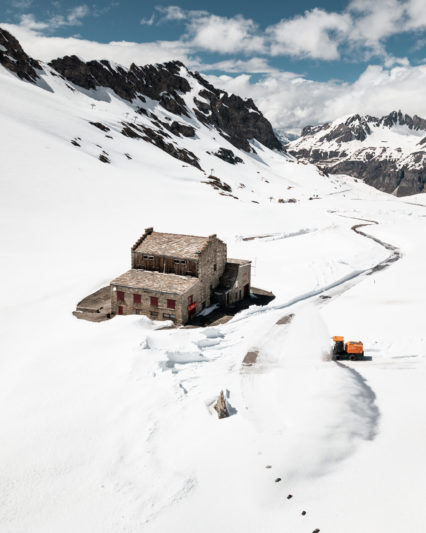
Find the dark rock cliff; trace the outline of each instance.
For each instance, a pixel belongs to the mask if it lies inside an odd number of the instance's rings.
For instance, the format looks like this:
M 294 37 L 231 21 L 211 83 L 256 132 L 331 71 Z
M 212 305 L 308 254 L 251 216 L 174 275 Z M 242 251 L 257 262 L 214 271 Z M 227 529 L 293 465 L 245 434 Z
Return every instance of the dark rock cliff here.
M 200 122 L 215 127 L 235 146 L 246 151 L 251 151 L 249 140 L 255 139 L 268 148 L 282 150 L 282 145 L 276 137 L 270 123 L 261 113 L 251 99 L 244 100 L 238 96 L 224 92 L 214 87 L 198 73 L 191 73 L 179 60 L 157 65 L 137 66 L 133 63 L 129 69 L 113 66 L 106 60 L 84 62 L 75 56 L 66 56 L 48 63 L 67 80 L 86 89 L 95 89 L 101 87 L 111 88 L 118 96 L 131 102 L 138 97 L 143 103 L 146 97 L 157 101 L 172 114 L 188 116 L 190 112 L 182 96 L 191 91 L 191 81 L 195 80 L 204 87 L 193 99 L 193 110 Z
M 321 125 L 305 127 L 302 131 L 302 136 L 287 147 L 289 152 L 301 160 L 313 163 L 328 173 L 337 174 L 346 174 L 361 179 L 380 190 L 402 196 L 426 192 L 426 136 L 421 138 L 421 132 L 426 131 L 426 120 L 416 115 L 412 116 L 394 111 L 380 118 L 355 114 L 341 122 L 327 123 Z M 408 128 L 405 134 L 386 141 L 386 135 L 380 135 L 393 128 L 396 134 L 401 126 Z M 410 147 L 406 144 L 407 134 L 411 139 Z M 374 141 L 371 136 L 373 132 L 377 134 Z M 401 141 L 401 146 L 393 145 Z
M 25 53 L 17 39 L 4 29 L 0 28 L 0 64 L 10 71 L 14 73 L 22 79 L 30 82 L 35 83 L 38 78 L 38 75 L 36 71 L 41 69 L 39 62 L 31 58 Z

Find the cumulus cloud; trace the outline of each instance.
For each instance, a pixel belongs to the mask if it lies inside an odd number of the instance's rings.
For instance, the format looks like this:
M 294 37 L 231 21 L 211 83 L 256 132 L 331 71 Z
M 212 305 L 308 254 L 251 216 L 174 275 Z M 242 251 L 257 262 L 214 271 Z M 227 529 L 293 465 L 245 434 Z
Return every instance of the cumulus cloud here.
M 334 81 L 320 82 L 310 80 L 293 73 L 270 73 L 258 82 L 253 83 L 250 75 L 244 74 L 234 77 L 225 75 L 219 76 L 208 75 L 209 80 L 220 88 L 247 97 L 253 98 L 257 105 L 276 128 L 297 132 L 306 125 L 326 122 L 351 113 L 364 113 L 381 116 L 399 108 L 404 112 L 426 116 L 426 102 L 424 98 L 424 89 L 426 82 L 426 65 L 414 66 L 397 66 L 390 68 L 377 65 L 370 65 L 353 84 Z
M 206 13 L 194 16 L 191 16 L 187 27 L 188 35 L 192 45 L 197 48 L 220 53 L 235 53 L 240 52 L 244 53 L 263 52 L 265 48 L 264 43 L 264 38 L 257 34 L 257 26 L 252 20 L 247 19 L 240 15 L 230 18 L 218 16 Z
M 37 31 L 38 27 L 33 28 L 25 26 L 8 24 L 0 24 L 0 26 L 14 35 L 21 43 L 27 53 L 34 58 L 46 61 L 66 55 L 76 55 L 87 61 L 94 59 L 108 59 L 128 67 L 132 63 L 143 65 L 150 63 L 158 63 L 174 59 L 178 59 L 191 67 L 200 68 L 200 61 L 193 56 L 189 47 L 180 41 L 162 41 L 142 43 L 123 41 L 114 41 L 107 43 L 96 42 L 74 37 L 67 38 L 45 35 Z
M 286 55 L 329 60 L 338 59 L 340 55 L 338 48 L 339 44 L 348 32 L 351 25 L 351 20 L 348 14 L 329 13 L 321 9 L 316 8 L 310 11 L 306 11 L 304 15 L 281 21 L 277 24 L 267 28 L 267 33 L 270 40 L 270 54 L 275 55 Z
M 397 33 L 412 31 L 421 47 L 420 31 L 426 28 L 426 5 L 423 0 L 351 0 L 346 9 L 340 12 L 329 12 L 323 9 L 312 9 L 299 16 L 282 20 L 262 30 L 254 21 L 239 15 L 232 17 L 221 17 L 205 11 L 185 10 L 177 6 L 156 7 L 150 18 L 144 19 L 140 23 L 151 25 L 173 22 L 182 24 L 182 36 L 177 40 L 140 43 L 123 41 L 119 42 L 101 43 L 74 37 L 66 38 L 52 36 L 52 29 L 67 26 L 79 26 L 86 16 L 96 14 L 83 4 L 57 16 L 38 21 L 32 14 L 21 14 L 19 25 L 1 24 L 17 37 L 31 56 L 47 61 L 60 56 L 74 54 L 86 60 L 107 58 L 128 67 L 131 63 L 144 64 L 179 59 L 190 68 L 206 73 L 214 84 L 228 91 L 254 99 L 258 106 L 277 128 L 296 131 L 308 124 L 320 123 L 351 113 L 366 113 L 380 115 L 399 108 L 406 112 L 426 115 L 426 105 L 423 94 L 426 80 L 426 65 L 412 66 L 407 58 L 396 57 L 386 51 L 386 40 Z M 278 55 L 333 60 L 341 58 L 367 58 L 376 55 L 382 65 L 370 65 L 354 83 L 345 83 L 334 80 L 322 82 L 314 81 L 293 72 L 283 72 L 269 64 L 270 58 Z M 226 56 L 209 64 L 204 63 L 202 53 L 208 51 Z M 215 72 L 224 72 L 228 74 L 219 76 Z

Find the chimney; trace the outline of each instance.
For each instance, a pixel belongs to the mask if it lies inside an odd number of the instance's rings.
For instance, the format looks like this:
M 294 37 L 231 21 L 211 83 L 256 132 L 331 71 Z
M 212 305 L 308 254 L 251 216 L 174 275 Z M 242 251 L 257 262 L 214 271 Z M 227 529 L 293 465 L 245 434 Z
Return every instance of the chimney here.
M 145 229 L 145 234 L 148 235 L 152 234 L 153 232 L 153 227 L 150 227 Z

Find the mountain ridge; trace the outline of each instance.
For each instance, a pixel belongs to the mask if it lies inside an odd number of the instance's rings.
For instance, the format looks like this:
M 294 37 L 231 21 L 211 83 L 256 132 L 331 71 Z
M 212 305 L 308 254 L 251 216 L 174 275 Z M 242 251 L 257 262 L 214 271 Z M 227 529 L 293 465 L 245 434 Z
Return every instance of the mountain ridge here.
M 127 68 L 104 59 L 86 62 L 74 55 L 58 58 L 44 64 L 28 56 L 16 38 L 4 29 L 0 28 L 0 64 L 25 81 L 38 84 L 42 72 L 60 76 L 74 88 L 81 88 L 87 91 L 95 91 L 99 88 L 111 89 L 121 98 L 132 104 L 137 103 L 137 113 L 148 115 L 150 110 L 144 107 L 147 98 L 158 102 L 165 109 L 178 117 L 189 117 L 193 112 L 200 123 L 214 128 L 234 146 L 247 152 L 253 152 L 254 148 L 249 144 L 252 138 L 268 148 L 284 151 L 282 144 L 276 136 L 270 123 L 262 114 L 251 99 L 244 99 L 238 96 L 216 88 L 196 72 L 191 72 L 181 61 L 173 61 L 152 65 L 138 66 L 133 63 Z M 193 95 L 191 109 L 182 97 L 191 92 L 191 80 L 197 81 L 202 89 Z
M 316 164 L 323 170 L 331 174 L 346 174 L 360 179 L 382 191 L 400 196 L 404 196 L 424 192 L 426 185 L 426 120 L 416 115 L 404 114 L 400 111 L 393 111 L 387 115 L 380 117 L 368 115 L 353 114 L 321 125 L 304 127 L 302 131 L 302 136 L 288 145 L 288 152 L 299 160 Z

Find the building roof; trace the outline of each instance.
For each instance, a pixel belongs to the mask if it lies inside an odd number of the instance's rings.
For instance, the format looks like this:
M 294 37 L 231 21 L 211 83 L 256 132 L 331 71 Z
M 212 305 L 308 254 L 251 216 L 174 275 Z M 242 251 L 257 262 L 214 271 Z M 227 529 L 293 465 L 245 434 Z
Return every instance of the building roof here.
M 165 233 L 152 231 L 152 233 L 147 234 L 140 243 L 136 247 L 133 251 L 154 255 L 161 255 L 185 259 L 198 259 L 200 254 L 207 245 L 211 237 L 204 237 L 188 235 Z
M 251 263 L 251 260 L 240 259 L 228 258 L 227 257 L 227 262 L 230 263 L 241 265 L 243 265 Z
M 142 289 L 170 294 L 184 294 L 198 283 L 200 279 L 193 277 L 176 275 L 138 269 L 132 269 L 111 281 L 111 285 L 118 285 L 116 286 L 138 289 Z

